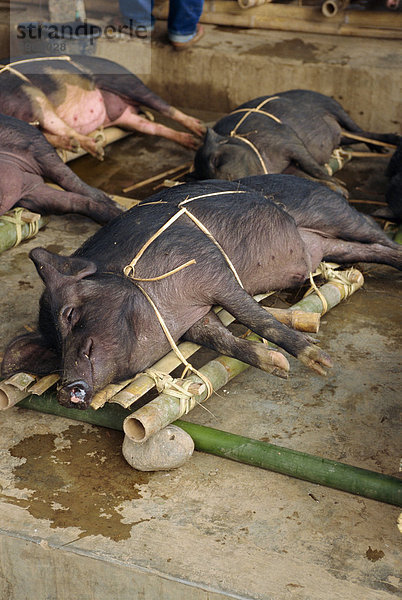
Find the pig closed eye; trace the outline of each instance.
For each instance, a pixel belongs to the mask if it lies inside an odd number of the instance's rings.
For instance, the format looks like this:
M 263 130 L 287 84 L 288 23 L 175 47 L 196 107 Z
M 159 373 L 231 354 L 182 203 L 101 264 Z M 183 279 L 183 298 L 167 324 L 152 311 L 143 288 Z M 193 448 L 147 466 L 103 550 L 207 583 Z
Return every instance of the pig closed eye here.
M 70 306 L 65 308 L 62 312 L 61 317 L 62 317 L 62 321 L 70 327 L 73 327 L 77 321 L 78 320 L 78 316 L 77 312 L 75 308 Z

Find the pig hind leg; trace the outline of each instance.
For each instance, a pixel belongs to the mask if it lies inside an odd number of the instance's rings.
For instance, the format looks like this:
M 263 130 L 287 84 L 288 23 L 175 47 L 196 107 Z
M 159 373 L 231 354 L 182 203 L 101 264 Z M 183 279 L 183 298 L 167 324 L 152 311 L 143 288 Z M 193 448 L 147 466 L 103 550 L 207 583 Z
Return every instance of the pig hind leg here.
M 199 120 L 186 114 L 170 105 L 147 87 L 139 78 L 132 74 L 120 75 L 118 77 L 105 75 L 95 77 L 96 84 L 100 89 L 105 100 L 105 104 L 108 109 L 109 102 L 116 103 L 115 97 L 118 97 L 128 105 L 135 106 L 143 105 L 152 109 L 180 123 L 198 136 L 202 136 L 205 132 L 205 128 Z
M 234 336 L 222 323 L 212 310 L 207 315 L 195 323 L 186 333 L 182 338 L 212 349 L 220 353 L 240 360 L 282 378 L 287 378 L 287 373 L 289 370 L 289 365 L 287 360 L 283 355 L 261 343 Z
M 122 127 L 124 129 L 132 130 L 151 135 L 157 135 L 174 141 L 184 146 L 193 149 L 197 149 L 198 145 L 192 134 L 177 131 L 158 123 L 149 120 L 138 114 L 137 110 L 132 106 L 128 105 L 119 116 L 108 124 Z
M 39 148 L 39 140 L 35 140 L 35 159 L 41 170 L 41 174 L 59 185 L 65 190 L 78 194 L 88 196 L 93 199 L 107 202 L 111 200 L 104 192 L 87 184 L 82 180 L 63 162 L 55 151 L 46 144 L 44 140 L 42 145 Z
M 103 225 L 122 212 L 111 200 L 108 202 L 102 202 L 94 200 L 87 196 L 61 190 L 57 190 L 41 182 L 29 192 L 25 194 L 18 204 L 23 207 L 42 214 L 57 214 L 76 213 L 84 215 Z
M 322 238 L 322 251 L 324 260 L 346 263 L 363 262 L 385 264 L 396 268 L 402 271 L 402 247 L 397 244 L 389 243 L 386 245 L 379 243 L 365 243 L 353 242 L 337 239 Z
M 49 142 L 58 147 L 64 148 L 75 152 L 81 147 L 92 155 L 101 160 L 104 154 L 102 144 L 99 138 L 92 138 L 81 134 L 72 128 L 60 117 L 56 113 L 53 106 L 49 101 L 45 95 L 38 90 L 35 90 L 35 96 L 31 98 L 34 108 L 34 119 L 37 119 L 43 131 Z
M 397 145 L 399 140 L 401 139 L 399 135 L 388 133 L 385 134 L 366 131 L 360 128 L 348 114 L 344 111 L 339 104 L 334 111 L 334 115 L 337 119 L 340 126 L 347 132 L 374 140 L 383 142 L 394 145 Z M 358 143 L 358 140 L 354 140 L 345 133 L 341 140 L 341 144 L 349 144 Z M 367 144 L 371 150 L 378 152 L 380 151 L 378 145 L 372 144 L 374 145 Z
M 333 366 L 329 357 L 325 352 L 311 344 L 312 340 L 307 336 L 293 330 L 282 324 L 266 311 L 233 279 L 221 288 L 215 299 L 215 303 L 221 305 L 241 323 L 262 337 L 276 344 L 297 358 L 307 366 L 323 376 L 326 372 L 325 368 Z

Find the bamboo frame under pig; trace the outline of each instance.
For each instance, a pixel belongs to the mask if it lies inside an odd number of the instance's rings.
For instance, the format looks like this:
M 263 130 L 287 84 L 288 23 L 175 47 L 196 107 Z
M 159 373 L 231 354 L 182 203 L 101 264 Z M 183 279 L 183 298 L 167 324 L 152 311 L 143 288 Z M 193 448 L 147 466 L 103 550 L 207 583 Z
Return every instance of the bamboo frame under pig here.
M 142 443 L 159 430 L 173 422 L 191 410 L 196 403 L 201 404 L 207 397 L 207 393 L 203 392 L 196 400 L 191 403 L 181 400 L 165 392 L 137 411 L 126 417 L 123 426 L 126 435 L 135 442 Z M 315 292 L 297 303 L 293 308 L 303 307 L 304 310 L 316 312 L 328 311 L 362 286 L 364 282 L 363 275 L 356 269 L 351 269 L 339 272 L 340 280 L 329 282 L 319 288 L 319 293 Z M 250 366 L 236 359 L 220 356 L 198 370 L 209 379 L 215 391 L 224 385 L 231 379 Z M 197 383 L 202 381 L 195 375 L 191 375 L 187 378 Z M 262 339 L 252 332 L 246 339 Z M 345 283 L 349 279 L 349 284 Z

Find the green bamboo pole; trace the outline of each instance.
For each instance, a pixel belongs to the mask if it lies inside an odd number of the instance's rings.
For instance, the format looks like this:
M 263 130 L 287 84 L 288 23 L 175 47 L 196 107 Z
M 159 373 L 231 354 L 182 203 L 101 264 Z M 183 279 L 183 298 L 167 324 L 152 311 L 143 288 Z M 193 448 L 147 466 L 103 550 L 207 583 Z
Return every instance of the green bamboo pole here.
M 322 485 L 362 496 L 397 506 L 402 506 L 402 480 L 379 473 L 282 447 L 215 429 L 180 420 L 173 423 L 180 427 L 192 437 L 196 450 L 266 469 Z
M 33 394 L 22 400 L 16 405 L 20 408 L 24 408 L 72 419 L 117 430 L 123 430 L 123 421 L 131 412 L 116 404 L 112 404 L 106 403 L 105 406 L 98 410 L 88 409 L 84 410 L 64 407 L 58 403 L 55 390 L 49 391 L 39 396 Z
M 12 247 L 16 244 L 17 238 L 16 224 L 3 220 L 0 216 L 0 253 Z M 21 222 L 21 236 L 22 240 L 28 238 L 30 233 L 30 228 L 29 223 Z M 48 217 L 43 217 L 41 216 L 38 221 L 38 225 L 39 229 L 43 227 L 48 221 Z
M 402 481 L 396 478 L 312 455 L 210 428 L 177 419 L 174 424 L 180 427 L 190 435 L 194 441 L 197 450 L 237 461 L 347 492 L 402 507 Z M 33 395 L 19 402 L 17 406 L 113 429 L 123 430 L 123 422 L 129 411 L 117 405 L 108 404 L 97 410 L 90 409 L 84 410 L 65 408 L 58 404 L 55 393 L 50 391 L 40 396 Z
M 401 244 L 402 244 L 402 226 L 399 226 L 399 227 L 395 234 L 393 239 L 396 243 Z

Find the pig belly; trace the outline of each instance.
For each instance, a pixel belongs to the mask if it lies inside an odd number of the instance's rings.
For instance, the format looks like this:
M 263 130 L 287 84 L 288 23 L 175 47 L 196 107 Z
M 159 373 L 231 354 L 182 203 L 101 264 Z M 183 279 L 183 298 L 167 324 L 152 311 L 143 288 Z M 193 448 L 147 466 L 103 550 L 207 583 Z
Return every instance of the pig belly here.
M 84 90 L 76 86 L 65 84 L 66 95 L 62 103 L 56 106 L 56 113 L 61 118 L 71 127 L 80 134 L 86 135 L 97 129 L 105 124 L 107 120 L 107 113 L 102 94 L 99 89 L 91 90 Z

